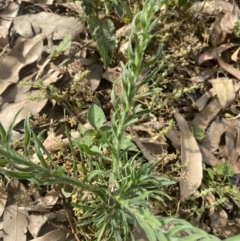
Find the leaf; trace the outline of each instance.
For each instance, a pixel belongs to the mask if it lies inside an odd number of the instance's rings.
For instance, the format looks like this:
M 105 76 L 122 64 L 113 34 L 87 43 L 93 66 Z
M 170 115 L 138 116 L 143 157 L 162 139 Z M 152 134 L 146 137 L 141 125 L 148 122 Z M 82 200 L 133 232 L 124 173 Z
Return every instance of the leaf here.
M 209 124 L 216 116 L 221 110 L 221 107 L 218 100 L 217 99 L 213 99 L 200 113 L 196 115 L 191 124 L 199 126 L 202 130 L 202 131 L 206 131 L 205 130 Z
M 213 48 L 212 48 L 202 53 L 198 58 L 198 64 L 201 65 L 203 63 L 208 60 L 214 59 L 218 56 L 217 55 L 215 48 Z M 238 44 L 232 43 L 226 43 L 222 44 L 220 46 L 216 47 L 217 48 L 217 52 L 220 54 L 228 49 L 233 47 L 237 45 Z
M 27 240 L 26 234 L 28 222 L 27 223 L 28 212 L 23 210 L 20 210 L 17 205 L 13 204 L 6 208 L 3 217 L 3 227 L 4 231 L 3 233 L 4 241 L 15 241 L 20 240 L 22 241 Z
M 52 231 L 48 233 L 41 237 L 36 238 L 29 241 L 50 241 L 48 240 L 55 241 L 66 241 L 66 232 L 57 229 L 57 230 Z
M 97 43 L 100 54 L 103 60 L 105 69 L 108 67 L 115 47 L 115 28 L 113 22 L 109 19 L 106 18 L 101 20 L 96 16 L 93 16 L 88 19 L 89 29 L 94 39 Z
M 103 66 L 101 62 L 99 61 L 98 61 L 88 66 L 88 70 L 89 72 L 86 77 L 89 82 L 88 81 L 91 90 L 94 91 L 98 88 L 99 85 L 101 80 L 101 76 L 103 71 Z
M 193 136 L 193 135 L 186 121 L 182 116 L 181 114 L 177 113 L 174 114 L 174 115 L 180 129 L 181 145 L 181 163 L 183 167 L 182 168 L 182 179 L 180 182 L 181 201 L 188 197 L 195 191 L 196 191 L 201 184 L 202 180 L 202 156 L 197 143 Z
M 235 25 L 239 19 L 239 10 L 238 6 L 235 1 L 233 1 L 233 5 L 232 10 L 230 16 L 230 22 L 231 22 L 234 27 Z
M 239 155 L 236 148 L 236 143 L 238 132 L 236 128 L 236 124 L 235 120 L 224 119 L 223 117 L 222 121 L 224 124 L 226 128 L 224 138 L 225 136 L 225 145 L 223 146 L 219 146 L 220 151 L 224 154 L 231 164 L 233 168 L 234 173 L 239 173 L 240 169 L 240 162 L 238 161 L 239 157 Z
M 202 140 L 202 145 L 208 149 L 211 153 L 217 150 L 218 149 L 221 137 L 225 130 L 225 126 L 223 123 L 216 120 L 214 121 L 213 121 L 208 129 L 207 129 L 205 137 L 203 141 Z
M 214 166 L 220 162 L 222 161 L 218 159 L 211 153 L 210 152 L 206 147 L 200 145 L 199 147 L 202 154 L 202 156 L 203 162 L 211 166 Z
M 43 11 L 39 13 L 35 14 L 27 14 L 16 17 L 13 22 L 14 27 L 18 34 L 26 38 L 32 38 L 36 34 L 42 33 L 50 40 L 60 40 L 64 38 L 67 34 L 71 34 L 71 36 L 74 36 L 86 28 L 83 23 L 81 23 L 79 19 L 72 17 L 63 16 L 53 13 Z
M 98 106 L 94 104 L 92 105 L 91 105 L 88 111 L 88 120 L 90 124 L 90 125 L 96 129 L 97 129 L 106 121 L 104 113 L 102 109 Z
M 24 151 L 25 155 L 29 156 L 30 154 L 30 148 L 29 150 L 30 146 L 31 136 L 30 121 L 29 120 L 30 116 L 28 113 L 24 122 Z
M 107 172 L 105 172 L 101 170 L 94 170 L 92 171 L 85 176 L 84 181 L 91 182 L 94 177 L 105 174 Z
M 5 209 L 5 207 L 7 200 L 8 195 L 5 189 L 1 186 L 0 187 L 0 215 L 1 217 Z
M 47 98 L 39 101 L 26 99 L 28 98 L 29 94 L 40 94 L 42 93 L 38 90 L 34 90 L 27 93 L 26 93 L 22 96 L 22 100 L 16 101 L 18 102 L 10 103 L 6 104 L 2 110 L 1 108 L 0 115 L 1 122 L 5 130 L 8 129 L 11 122 L 14 118 L 15 115 L 21 108 L 22 110 L 17 117 L 14 126 L 26 118 L 27 114 L 30 113 L 33 115 L 39 113 L 46 104 L 48 102 Z
M 240 70 L 237 69 L 233 67 L 234 66 L 228 64 L 221 59 L 217 53 L 216 57 L 217 55 L 217 60 L 222 69 L 226 71 L 235 77 L 239 80 L 240 78 Z
M 234 88 L 232 79 L 226 78 L 218 78 L 216 79 L 212 79 L 209 81 L 212 85 L 217 95 L 219 103 L 224 111 L 234 100 L 235 98 L 235 88 Z
M 42 34 L 38 34 L 40 35 L 37 35 L 31 39 L 22 42 L 17 45 L 10 51 L 6 57 L 0 59 L 0 94 L 2 94 L 7 88 L 10 84 L 17 83 L 19 80 L 19 71 L 25 66 L 34 62 L 38 59 L 41 54 L 43 50 L 43 43 L 44 35 Z
M 31 234 L 34 238 L 37 238 L 39 232 L 43 225 L 48 221 L 49 221 L 49 216 L 51 215 L 46 214 L 42 215 L 36 214 L 31 214 L 28 218 L 28 223 L 29 221 L 28 228 L 28 229 Z
M 55 205 L 59 198 L 59 192 L 54 190 L 49 191 L 44 197 L 42 197 L 36 198 L 35 202 L 36 201 L 38 205 L 39 206 L 46 208 L 50 206 L 51 206 Z
M 178 4 L 179 6 L 183 6 L 187 4 L 189 0 L 178 0 Z

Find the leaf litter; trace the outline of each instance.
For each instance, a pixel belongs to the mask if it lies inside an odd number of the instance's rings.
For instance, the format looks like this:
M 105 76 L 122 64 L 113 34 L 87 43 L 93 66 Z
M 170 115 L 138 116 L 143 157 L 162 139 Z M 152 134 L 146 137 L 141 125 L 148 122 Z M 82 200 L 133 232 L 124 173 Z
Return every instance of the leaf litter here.
M 174 24 L 169 27 L 167 21 L 163 28 L 177 34 L 172 39 L 172 43 L 166 43 L 166 52 L 172 54 L 171 59 L 176 66 L 172 70 L 167 62 L 165 79 L 158 87 L 163 88 L 162 98 L 165 106 L 160 113 L 154 113 L 153 117 L 147 118 L 132 126 L 128 131 L 136 144 L 135 148 L 141 149 L 145 159 L 149 161 L 153 160 L 157 162 L 167 156 L 163 168 L 177 159 L 175 152 L 180 150 L 181 156 L 181 168 L 180 191 L 181 201 L 190 198 L 202 187 L 203 163 L 215 167 L 226 160 L 230 163 L 235 174 L 240 173 L 239 155 L 240 129 L 238 125 L 238 119 L 228 119 L 224 116 L 237 103 L 240 87 L 238 82 L 240 74 L 236 64 L 238 60 L 238 44 L 234 37 L 234 27 L 239 16 L 238 2 L 216 1 L 194 2 L 187 12 L 193 14 L 194 24 L 200 19 L 204 27 L 209 29 L 209 42 L 199 43 L 194 42 L 199 32 L 189 33 L 186 23 L 176 28 Z M 89 106 L 88 97 L 94 92 L 91 101 L 98 102 L 105 113 L 110 113 L 107 95 L 108 85 L 114 83 L 117 93 L 121 87 L 116 82 L 121 76 L 121 70 L 120 65 L 113 64 L 110 60 L 117 45 L 120 53 L 126 53 L 127 36 L 131 25 L 126 23 L 116 29 L 116 39 L 113 27 L 119 22 L 112 23 L 107 17 L 104 21 L 97 17 L 93 17 L 87 24 L 81 19 L 43 11 L 52 7 L 53 1 L 41 1 L 40 13 L 32 8 L 38 1 L 27 1 L 32 11 L 26 11 L 22 14 L 20 8 L 24 1 L 15 1 L 5 5 L 1 13 L 0 26 L 1 32 L 0 45 L 3 50 L 0 62 L 1 107 L 0 116 L 1 123 L 7 129 L 16 112 L 24 107 L 15 124 L 15 131 L 23 132 L 22 122 L 30 112 L 34 117 L 40 113 L 48 113 L 49 118 L 44 121 L 39 119 L 39 126 L 51 128 L 51 117 L 59 116 L 52 138 L 44 136 L 43 143 L 53 155 L 56 150 L 60 152 L 69 145 L 69 140 L 63 136 L 61 131 L 67 124 L 71 117 L 72 125 Z M 3 187 L 2 198 L 3 225 L 7 231 L 11 225 L 15 225 L 15 234 L 19 233 L 26 240 L 27 227 L 32 236 L 32 240 L 66 240 L 66 231 L 51 230 L 42 231 L 49 221 L 60 227 L 60 221 L 56 219 L 56 212 L 52 213 L 50 209 L 55 207 L 59 201 L 58 192 L 54 195 L 48 192 L 30 200 L 27 204 L 18 206 L 15 202 L 5 208 L 6 196 L 12 198 L 9 191 L 5 193 Z M 64 92 L 64 88 L 76 80 L 79 73 L 86 70 L 90 71 L 86 82 L 81 85 L 81 94 L 74 93 L 72 97 L 64 101 L 60 99 L 56 101 L 48 96 L 43 95 L 41 91 L 31 84 L 42 77 L 42 85 L 48 92 L 52 86 L 57 86 L 54 90 L 59 96 Z M 190 104 L 183 94 L 175 102 L 168 98 L 164 103 L 165 93 L 169 94 L 179 87 L 191 87 L 193 81 L 197 81 L 201 87 L 194 93 Z M 53 45 L 64 39 L 66 34 L 71 34 L 73 46 L 54 59 L 47 60 Z M 224 216 L 224 211 L 220 208 L 210 212 L 211 226 L 219 230 L 225 225 L 214 222 L 215 217 Z M 86 17 L 85 13 L 78 0 L 73 3 L 59 3 L 64 7 L 68 8 L 72 11 Z M 163 119 L 172 117 L 172 105 L 181 113 L 175 113 L 176 123 L 180 130 L 176 130 L 176 126 L 168 128 L 167 120 L 159 121 L 159 116 L 163 115 Z M 197 140 L 193 130 L 196 125 L 203 136 L 203 140 Z M 20 35 L 15 43 L 10 41 L 9 37 L 14 38 L 13 30 Z M 45 97 L 40 100 L 29 100 L 29 95 Z M 88 121 L 86 117 L 81 118 L 81 124 L 88 128 Z M 16 227 L 16 221 L 19 217 L 22 221 L 22 226 Z M 79 111 L 75 111 L 74 107 L 76 103 L 83 108 Z M 99 52 L 102 57 L 102 61 L 92 52 Z M 73 135 L 73 140 L 79 138 L 79 134 Z M 209 24 L 209 15 L 214 20 Z M 145 106 L 150 105 L 146 98 Z M 30 85 L 21 85 L 24 81 Z M 104 46 L 109 50 L 104 53 Z M 181 114 L 186 115 L 187 122 Z M 20 194 L 28 192 L 23 189 Z M 177 33 L 182 36 L 178 40 Z M 89 39 L 88 27 L 91 35 Z M 14 220 L 9 223 L 10 217 Z M 170 150 L 174 147 L 174 153 Z M 98 29 L 98 25 L 103 27 Z

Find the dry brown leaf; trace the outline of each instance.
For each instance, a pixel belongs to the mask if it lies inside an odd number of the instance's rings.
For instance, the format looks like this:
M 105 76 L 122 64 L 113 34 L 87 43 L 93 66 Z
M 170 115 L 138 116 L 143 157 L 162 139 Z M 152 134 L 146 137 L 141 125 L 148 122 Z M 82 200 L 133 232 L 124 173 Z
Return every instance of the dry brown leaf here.
M 143 148 L 153 155 L 155 158 L 159 158 L 159 160 L 162 156 L 162 155 L 167 153 L 168 145 L 166 141 L 167 140 L 162 140 L 164 139 L 163 137 L 161 141 L 159 140 L 155 140 L 152 138 L 140 138 L 140 140 L 143 146 Z
M 25 2 L 35 4 L 40 3 L 38 4 L 44 5 L 42 4 L 49 5 L 53 4 L 54 0 L 23 0 L 23 2 Z
M 27 93 L 23 96 L 21 102 L 20 100 L 16 103 L 10 103 L 4 106 L 5 107 L 1 110 L 0 115 L 1 122 L 6 131 L 8 129 L 16 114 L 21 108 L 23 108 L 22 110 L 19 114 L 15 122 L 14 126 L 18 124 L 21 121 L 25 119 L 27 114 L 30 113 L 33 115 L 39 113 L 46 104 L 48 100 L 46 99 L 40 101 L 36 101 L 28 100 L 27 98 L 30 94 L 33 95 L 38 95 L 42 93 L 39 91 L 32 91 L 28 93 Z
M 172 142 L 172 144 L 176 150 L 180 151 L 180 132 L 177 130 L 173 129 L 169 131 L 167 131 L 169 132 L 164 135 Z
M 0 215 L 1 217 L 5 209 L 5 207 L 7 200 L 8 195 L 5 189 L 1 186 L 0 187 Z
M 232 166 L 234 173 L 240 173 L 240 162 L 238 161 L 239 157 L 239 155 L 236 148 L 237 136 L 238 133 L 237 132 L 235 125 L 235 120 L 231 120 L 225 119 L 223 118 L 222 120 L 226 127 L 225 136 L 224 134 L 225 140 L 225 146 L 219 146 L 219 150 L 225 155 Z
M 26 240 L 26 236 L 28 221 L 27 223 L 28 212 L 23 210 L 19 210 L 16 204 L 11 204 L 10 206 L 6 207 L 3 218 L 3 224 L 4 234 L 3 232 L 4 237 L 4 241 L 17 241 L 21 240 L 22 241 Z
M 85 13 L 82 5 L 82 1 L 74 1 L 74 2 L 58 3 L 58 4 L 70 9 L 71 11 L 75 12 L 81 16 L 81 17 L 85 16 Z
M 39 206 L 45 207 L 48 208 L 56 204 L 57 201 L 59 197 L 59 192 L 57 191 L 51 190 L 51 191 L 47 193 L 44 197 L 40 197 L 34 202 L 37 202 Z
M 199 145 L 200 150 L 202 154 L 202 158 L 203 162 L 211 166 L 214 166 L 222 162 L 222 161 L 218 159 L 211 153 L 210 152 L 206 147 Z
M 221 23 L 222 16 L 218 16 L 215 18 L 215 22 L 211 25 L 210 30 L 210 37 L 212 45 L 212 46 L 216 46 L 221 43 L 225 40 L 226 35 L 222 30 L 220 25 Z
M 194 82 L 203 82 L 209 78 L 210 77 L 214 75 L 217 71 L 215 68 L 213 69 L 208 69 L 204 71 L 202 71 L 199 75 L 191 77 L 190 80 Z
M 45 212 L 49 212 L 49 209 L 53 207 L 56 203 L 57 202 L 59 193 L 58 192 L 53 190 L 45 195 L 45 197 L 40 197 L 34 201 L 29 203 L 30 204 L 24 205 L 19 206 L 19 207 L 21 210 L 34 211 Z
M 231 65 L 228 64 L 221 59 L 217 53 L 217 60 L 222 69 L 226 71 L 238 79 L 240 79 L 240 70 L 239 70 L 235 68 Z
M 216 120 L 212 122 L 210 126 L 207 130 L 204 138 L 201 144 L 203 146 L 207 148 L 208 148 L 209 151 L 212 152 L 216 151 L 218 149 L 221 137 L 224 132 L 225 132 L 226 128 L 224 124 L 223 123 Z
M 190 11 L 197 12 L 202 12 L 210 14 L 213 14 L 221 11 L 223 12 L 227 12 L 232 10 L 232 4 L 223 0 L 212 0 L 208 1 L 197 1 L 191 6 Z
M 227 150 L 226 148 L 227 152 L 226 155 L 231 164 L 232 163 L 236 162 L 238 157 L 237 153 L 234 152 L 236 151 L 235 147 L 237 135 L 237 131 L 236 131 L 234 123 L 236 121 L 232 120 L 228 120 L 223 118 L 223 122 L 227 128 L 225 132 L 225 139 Z
M 66 232 L 65 232 L 61 230 L 56 230 L 52 231 L 41 237 L 30 240 L 31 241 L 65 241 L 66 239 Z
M 142 152 L 144 157 L 145 157 L 146 160 L 151 161 L 158 161 L 158 158 L 156 156 L 152 155 L 152 153 L 145 149 L 138 135 L 137 136 L 137 132 L 133 129 L 134 128 L 130 126 L 130 131 L 132 138 L 132 139 L 137 146 Z
M 209 150 L 200 144 L 199 147 L 202 154 L 202 161 L 207 164 L 211 166 L 215 166 L 217 164 L 221 162 L 221 161 L 216 158 L 213 154 L 209 152 Z M 170 130 L 165 136 L 171 141 L 173 145 L 176 149 L 176 150 L 180 151 L 180 132 L 176 130 Z
M 203 94 L 197 101 L 192 104 L 193 107 L 199 111 L 202 111 L 204 107 L 205 107 L 208 102 L 210 98 L 214 97 L 216 94 L 215 90 L 212 87 L 211 89 Z
M 8 205 L 12 204 L 16 202 L 15 197 L 17 195 L 21 195 L 26 192 L 26 189 L 22 183 L 20 183 L 18 179 L 11 179 L 7 186 L 8 196 L 8 202 L 7 200 Z
M 79 57 L 79 63 L 83 66 L 89 66 L 97 62 L 98 61 L 97 56 L 93 55 L 95 56 L 93 56 L 90 58 Z
M 217 58 L 216 49 L 216 48 L 212 48 L 202 53 L 198 58 L 198 64 L 200 65 L 206 61 L 209 60 Z M 225 43 L 217 47 L 217 51 L 220 54 L 228 49 L 238 45 L 239 44 L 233 43 Z
M 216 95 L 216 90 L 215 92 L 214 88 L 211 88 L 211 89 L 204 93 L 197 101 L 192 104 L 193 107 L 199 111 L 199 112 L 203 110 L 203 109 L 206 105 L 210 99 Z M 239 91 L 240 87 L 240 83 L 237 83 L 233 85 L 234 91 L 237 92 Z M 232 117 L 235 119 L 238 117 Z
M 0 240 L 3 241 L 3 225 L 2 216 L 0 219 Z
M 238 55 L 239 55 L 240 47 L 238 49 L 237 47 L 237 51 L 236 49 L 232 55 L 231 54 L 231 59 L 235 62 L 237 62 L 239 58 Z
M 227 11 L 223 17 L 221 18 L 220 25 L 221 28 L 224 33 L 229 34 L 233 32 L 234 27 L 238 20 L 239 16 L 239 9 L 234 0 L 233 3 L 231 11 Z
M 0 37 L 0 46 L 3 47 L 9 42 L 8 39 L 8 32 L 13 20 L 17 15 L 21 4 L 22 0 L 18 0 L 16 1 L 8 2 L 8 4 L 4 10 L 0 12 L 0 30 L 1 28 Z
M 209 215 L 210 217 L 210 223 L 211 227 L 218 231 L 220 231 L 225 228 L 226 224 L 227 226 L 228 217 L 227 213 L 219 206 L 218 208 L 214 210 L 213 208 L 213 212 Z
M 37 238 L 38 236 L 38 234 L 42 226 L 48 221 L 53 220 L 56 216 L 56 214 L 52 213 L 46 213 L 42 215 L 32 214 L 28 217 L 28 229 L 31 234 L 34 238 Z
M 219 103 L 224 111 L 234 100 L 235 98 L 235 90 L 234 88 L 232 79 L 226 78 L 216 78 L 218 79 L 213 79 L 209 81 L 212 85 L 217 95 Z
M 92 64 L 93 65 L 88 66 L 89 73 L 86 78 L 88 79 L 88 82 L 90 87 L 92 91 L 95 91 L 98 87 L 100 83 L 101 77 L 103 70 L 103 64 L 99 62 L 96 62 Z
M 44 34 L 40 34 L 35 37 L 31 39 L 25 41 L 19 44 L 11 50 L 7 56 L 0 59 L 0 94 L 2 94 L 10 84 L 17 83 L 19 79 L 19 71 L 25 66 L 32 63 L 38 59 L 41 55 L 43 50 L 43 44 Z
M 121 73 L 120 72 L 115 69 L 117 68 L 107 68 L 109 69 L 102 74 L 102 78 L 104 78 L 110 82 L 113 83 L 115 83 L 116 79 L 117 81 L 121 75 Z
M 238 119 L 236 120 L 235 121 L 235 127 L 237 132 L 236 145 L 236 151 L 239 155 L 240 157 L 240 120 Z
M 224 41 L 227 35 L 228 34 L 232 33 L 235 25 L 238 20 L 239 12 L 238 6 L 237 6 L 234 1 L 233 5 L 229 4 L 231 5 L 230 10 L 224 11 L 225 13 L 224 15 L 220 15 L 215 18 L 215 22 L 212 24 L 211 29 L 211 41 L 213 46 L 215 46 L 219 44 Z M 219 2 L 225 2 L 223 1 L 216 1 Z
M 177 113 L 173 113 L 180 129 L 181 147 L 181 162 L 182 168 L 180 184 L 181 200 L 183 200 L 188 197 L 195 191 L 198 189 L 201 184 L 202 180 L 202 156 L 197 143 L 188 125 L 188 124 L 181 114 Z
M 43 83 L 46 87 L 47 86 L 51 84 L 55 83 L 62 77 L 62 73 L 58 70 L 55 70 L 54 72 L 49 75 L 48 76 L 48 77 L 43 79 Z
M 77 18 L 71 17 L 61 16 L 57 14 L 46 12 L 41 12 L 37 14 L 29 14 L 16 17 L 13 22 L 15 29 L 17 33 L 26 38 L 32 38 L 36 34 L 42 33 L 46 35 L 48 39 L 50 46 L 51 44 L 51 40 L 60 40 L 64 38 L 66 34 L 70 34 L 74 36 L 84 30 L 85 28 L 84 24 L 80 22 Z
M 211 101 L 200 113 L 196 115 L 192 122 L 192 125 L 195 125 L 199 127 L 202 131 L 206 131 L 205 130 L 209 124 L 216 116 L 221 110 L 221 107 L 218 100 L 216 99 L 215 99 Z
M 72 210 L 70 210 L 70 208 L 68 209 L 62 209 L 54 212 L 55 216 L 56 214 L 55 220 L 58 222 L 69 222 L 69 220 L 69 219 L 71 220 L 72 220 Z M 67 214 L 68 216 L 67 218 Z M 68 218 L 69 217 L 70 218 L 68 219 Z
M 22 100 L 26 94 L 31 88 L 31 86 L 29 85 L 19 85 L 13 84 L 8 87 L 1 96 L 2 98 L 2 105 L 0 105 L 2 109 L 6 104 L 11 103 L 18 102 Z

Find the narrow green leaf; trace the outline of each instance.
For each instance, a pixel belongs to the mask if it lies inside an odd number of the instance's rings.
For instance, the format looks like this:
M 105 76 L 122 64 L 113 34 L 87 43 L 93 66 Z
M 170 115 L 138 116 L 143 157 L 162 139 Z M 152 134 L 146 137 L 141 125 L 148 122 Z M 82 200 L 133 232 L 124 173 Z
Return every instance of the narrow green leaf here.
M 106 230 L 108 227 L 109 223 L 105 222 L 103 222 L 103 224 L 100 229 L 98 233 L 98 237 L 97 241 L 99 241 L 103 240 L 103 235 L 105 234 Z
M 0 159 L 0 165 L 4 165 L 8 164 L 8 161 L 5 159 Z
M 9 144 L 10 141 L 13 128 L 19 114 L 22 110 L 24 107 L 22 108 L 18 111 L 14 117 L 14 118 L 9 127 L 9 128 L 6 133 L 6 139 L 5 137 L 6 144 Z
M 6 132 L 2 125 L 1 121 L 0 124 L 0 135 L 1 141 L 0 139 L 1 143 L 1 144 L 5 145 L 6 143 Z
M 48 166 L 43 155 L 39 145 L 40 140 L 39 140 L 37 136 L 33 131 L 34 143 L 34 149 L 37 156 L 40 161 L 41 165 L 45 168 L 48 168 Z
M 94 177 L 100 175 L 104 173 L 104 171 L 100 170 L 94 170 L 90 172 L 90 173 L 85 176 L 84 181 L 91 182 Z
M 34 173 L 26 172 L 20 172 L 8 171 L 0 167 L 0 173 L 1 173 L 7 176 L 12 178 L 23 179 L 30 179 L 35 177 L 35 174 Z
M 56 168 L 57 166 L 53 161 L 51 156 L 50 154 L 42 143 L 37 135 L 32 131 L 32 132 L 34 139 L 34 146 L 38 146 L 36 147 L 40 149 L 39 150 L 41 149 L 42 150 L 45 155 L 46 153 L 46 155 L 48 159 L 52 165 L 52 166 Z M 43 133 L 44 132 L 45 132 L 45 130 L 43 131 L 39 134 L 40 137 Z M 45 161 L 44 157 L 43 159 L 42 157 L 42 162 L 43 160 Z M 49 166 L 46 164 L 45 164 L 45 165 Z
M 24 151 L 27 156 L 31 155 L 30 154 L 30 149 L 29 151 L 30 146 L 31 134 L 31 130 L 29 120 L 30 116 L 28 113 L 27 115 L 24 122 Z
M 155 233 L 152 227 L 145 222 L 141 220 L 139 223 L 139 227 L 140 225 L 141 227 L 144 231 L 148 239 L 149 240 L 153 241 L 157 241 L 157 238 Z

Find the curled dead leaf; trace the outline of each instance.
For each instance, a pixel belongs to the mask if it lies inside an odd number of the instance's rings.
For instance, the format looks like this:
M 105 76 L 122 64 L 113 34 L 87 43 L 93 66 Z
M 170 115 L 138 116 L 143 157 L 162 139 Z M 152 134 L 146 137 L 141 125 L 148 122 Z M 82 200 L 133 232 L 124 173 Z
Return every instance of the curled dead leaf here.
M 235 43 L 225 43 L 221 45 L 215 48 L 212 48 L 204 52 L 199 56 L 198 60 L 198 64 L 200 65 L 206 61 L 209 60 L 217 58 L 217 53 L 221 54 L 223 52 L 230 48 L 235 47 L 233 46 L 237 46 L 237 44 Z M 216 48 L 217 48 L 217 52 L 216 53 Z

